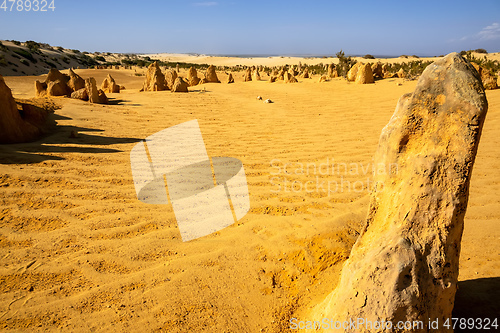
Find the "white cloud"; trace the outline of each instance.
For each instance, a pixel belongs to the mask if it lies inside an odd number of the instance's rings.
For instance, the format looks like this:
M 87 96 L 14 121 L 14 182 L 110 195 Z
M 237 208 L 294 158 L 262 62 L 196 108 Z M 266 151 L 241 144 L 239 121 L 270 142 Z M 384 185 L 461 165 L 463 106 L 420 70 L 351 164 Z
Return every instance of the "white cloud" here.
M 500 38 L 500 24 L 496 22 L 482 29 L 477 35 L 481 40 L 491 40 Z
M 217 2 L 197 2 L 192 4 L 195 6 L 200 7 L 207 7 L 219 5 L 218 4 Z

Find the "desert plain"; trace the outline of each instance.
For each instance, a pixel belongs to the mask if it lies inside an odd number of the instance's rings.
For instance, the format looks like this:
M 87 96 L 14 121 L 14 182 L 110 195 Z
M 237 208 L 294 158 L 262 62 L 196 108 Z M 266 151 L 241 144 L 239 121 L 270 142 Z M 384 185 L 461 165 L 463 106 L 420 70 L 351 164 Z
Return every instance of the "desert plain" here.
M 365 223 L 370 194 L 374 155 L 382 129 L 390 119 L 400 96 L 413 91 L 418 82 L 395 78 L 378 80 L 373 84 L 359 85 L 338 77 L 321 83 L 317 74 L 291 85 L 280 81 L 270 84 L 262 73 L 262 81 L 243 82 L 243 72 L 234 72 L 235 84 L 226 84 L 227 72 L 216 70 L 221 83 L 208 83 L 188 88 L 190 93 L 173 93 L 169 91 L 139 92 L 144 82 L 140 69 L 74 69 L 82 78 L 94 77 L 99 84 L 109 73 L 126 90 L 108 94 L 109 105 L 101 105 L 68 98 L 50 98 L 59 107 L 51 117 L 58 126 L 35 142 L 0 146 L 0 331 L 60 331 L 69 332 L 110 331 L 147 332 L 289 332 L 289 319 L 301 316 L 336 287 L 342 266 Z M 137 200 L 130 165 L 130 152 L 134 145 L 160 130 L 194 119 L 198 120 L 208 155 L 234 157 L 243 162 L 250 198 L 250 211 L 234 224 L 213 234 L 187 242 L 181 240 L 174 213 L 171 205 L 149 205 Z M 473 171 L 461 250 L 459 284 L 454 312 L 457 317 L 496 317 L 500 311 L 500 228 L 500 89 L 485 91 L 489 106 Z M 274 66 L 299 63 L 327 63 L 328 59 L 206 57 L 198 61 L 218 66 L 251 65 Z M 45 76 L 4 76 L 16 99 L 34 98 L 34 81 Z M 196 56 L 160 55 L 161 60 L 196 62 Z M 265 104 L 257 96 L 274 101 Z M 186 77 L 187 71 L 181 68 L 180 75 Z M 384 59 L 396 62 L 402 59 Z

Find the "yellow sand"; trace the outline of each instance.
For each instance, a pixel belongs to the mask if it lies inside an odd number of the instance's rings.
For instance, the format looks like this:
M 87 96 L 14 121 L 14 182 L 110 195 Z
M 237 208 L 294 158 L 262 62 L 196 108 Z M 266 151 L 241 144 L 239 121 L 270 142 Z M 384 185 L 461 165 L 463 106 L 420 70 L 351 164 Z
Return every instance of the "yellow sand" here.
M 300 79 L 298 84 L 258 82 L 242 82 L 242 73 L 234 73 L 236 84 L 208 84 L 191 88 L 188 94 L 164 92 L 138 92 L 144 79 L 127 70 L 76 70 L 82 77 L 95 76 L 99 85 L 109 72 L 126 89 L 119 94 L 109 94 L 111 105 L 103 106 L 62 98 L 54 99 L 63 107 L 54 114 L 60 129 L 35 143 L 0 146 L 0 290 L 0 328 L 25 331 L 59 329 L 66 331 L 177 332 L 285 332 L 290 318 L 327 294 L 335 287 L 340 269 L 364 221 L 369 201 L 368 185 L 373 157 L 381 130 L 389 120 L 400 96 L 413 90 L 416 83 L 394 79 L 382 80 L 370 85 L 358 85 L 338 79 L 318 84 L 318 78 Z M 137 200 L 130 168 L 129 153 L 137 141 L 165 128 L 197 118 L 209 156 L 227 156 L 241 159 L 245 168 L 251 203 L 251 211 L 237 223 L 214 234 L 189 242 L 181 241 L 171 205 L 147 205 Z M 473 173 L 462 247 L 460 280 L 465 281 L 460 292 L 473 292 L 456 308 L 467 310 L 477 292 L 484 292 L 474 308 L 487 317 L 496 293 L 483 290 L 500 276 L 499 246 L 500 223 L 500 90 L 486 92 L 490 106 Z M 34 77 L 5 77 L 16 97 L 33 98 Z M 331 194 L 315 187 L 316 182 L 331 182 Z M 257 95 L 275 102 L 269 105 L 257 100 Z M 79 131 L 79 138 L 69 138 L 71 130 Z M 310 167 L 300 174 L 300 163 Z M 226 75 L 219 72 L 219 78 L 225 83 Z M 309 182 L 309 191 L 299 188 Z

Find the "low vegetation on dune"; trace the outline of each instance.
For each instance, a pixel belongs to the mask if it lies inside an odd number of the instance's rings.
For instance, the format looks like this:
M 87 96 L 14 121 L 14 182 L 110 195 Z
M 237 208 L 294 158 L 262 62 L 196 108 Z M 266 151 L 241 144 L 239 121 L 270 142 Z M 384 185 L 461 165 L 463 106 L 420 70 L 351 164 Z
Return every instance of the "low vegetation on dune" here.
M 487 54 L 488 52 L 484 49 L 475 49 L 477 50 L 461 51 L 460 54 L 472 63 L 475 63 L 485 69 L 488 70 L 491 75 L 496 75 L 500 70 L 500 63 L 498 60 L 494 60 L 488 59 L 486 55 L 482 57 L 475 57 L 473 53 Z

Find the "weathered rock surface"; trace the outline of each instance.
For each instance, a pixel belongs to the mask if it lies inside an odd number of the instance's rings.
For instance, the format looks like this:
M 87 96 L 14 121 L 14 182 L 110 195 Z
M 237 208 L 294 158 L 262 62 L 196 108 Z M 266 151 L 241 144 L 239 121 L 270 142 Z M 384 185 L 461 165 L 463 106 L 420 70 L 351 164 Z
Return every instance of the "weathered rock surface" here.
M 336 68 L 334 64 L 332 63 L 328 65 L 328 76 L 331 78 L 336 78 L 338 77 L 338 73 Z
M 47 86 L 44 82 L 41 82 L 37 80 L 35 82 L 35 97 L 44 97 L 46 96 L 46 92 Z
M 107 96 L 105 94 L 102 90 L 98 90 L 97 87 L 95 79 L 91 77 L 85 80 L 85 88 L 88 96 L 89 102 L 93 103 L 102 104 L 107 104 L 108 102 Z
M 347 76 L 347 80 L 350 81 L 355 81 L 357 74 L 357 73 L 359 69 L 363 64 L 359 62 L 358 62 L 348 71 Z
M 351 318 L 382 322 L 414 321 L 420 320 L 425 323 L 424 329 L 417 332 L 429 332 L 427 325 L 429 318 L 442 324 L 446 318 L 451 318 L 457 284 L 460 247 L 468 198 L 469 182 L 487 109 L 487 101 L 479 76 L 470 63 L 456 53 L 452 53 L 428 66 L 420 78 L 414 92 L 402 96 L 390 121 L 382 131 L 374 165 L 385 167 L 385 172 L 375 172 L 374 185 L 366 224 L 344 265 L 340 281 L 334 291 L 308 315 L 313 319 L 330 318 L 343 321 Z M 345 332 L 375 332 L 365 327 L 349 328 Z M 446 332 L 451 331 L 442 326 L 432 332 Z M 388 332 L 400 332 L 394 328 L 381 331 Z
M 83 88 L 76 91 L 71 94 L 71 98 L 75 99 L 79 99 L 84 101 L 88 101 L 89 99 L 89 97 L 86 88 Z
M 301 75 L 302 78 L 308 78 L 310 77 L 309 72 L 307 67 L 306 67 Z
M 68 86 L 71 90 L 73 92 L 77 91 L 85 87 L 85 80 L 82 78 L 71 69 L 69 69 L 69 79 L 67 83 Z
M 182 77 L 177 77 L 175 80 L 174 84 L 172 85 L 171 92 L 188 92 L 188 83 L 185 81 L 184 81 Z
M 46 79 L 43 83 L 35 80 L 35 97 L 56 96 L 69 96 L 73 90 L 67 85 L 70 80 L 70 76 L 63 74 L 56 69 L 50 69 Z
M 172 69 L 170 69 L 166 71 L 165 76 L 165 80 L 168 91 L 172 89 L 176 79 L 177 79 L 178 75 L 176 71 Z
M 261 79 L 261 77 L 259 72 L 257 69 L 253 72 L 252 76 L 252 80 L 256 81 L 260 81 Z
M 70 77 L 58 71 L 57 69 L 53 68 L 51 69 L 50 69 L 47 77 L 45 81 L 45 83 L 47 83 L 51 81 L 56 81 L 58 80 L 62 82 L 66 83 L 69 81 Z
M 195 86 L 199 84 L 200 80 L 200 79 L 197 74 L 197 70 L 193 67 L 190 67 L 188 73 L 187 79 L 189 86 Z
M 54 81 L 49 81 L 47 84 L 46 95 L 49 96 L 68 96 L 70 95 L 72 91 L 71 90 L 65 82 L 58 80 Z
M 475 63 L 472 63 L 472 64 L 479 74 L 481 78 L 481 80 L 485 89 L 489 90 L 498 89 L 497 81 L 494 76 L 490 74 L 488 70 L 480 66 Z
M 95 79 L 91 77 L 85 80 L 85 89 L 86 89 L 89 100 L 92 103 L 98 103 L 99 99 L 99 95 Z
M 374 83 L 374 79 L 372 71 L 371 66 L 368 62 L 367 64 L 361 65 L 359 69 L 358 70 L 356 77 L 355 82 L 359 84 L 363 84 Z
M 285 71 L 284 68 L 281 68 L 278 73 L 277 78 L 277 79 L 282 80 L 284 80 L 284 75 Z
M 98 91 L 98 103 L 101 104 L 108 104 L 108 99 L 104 91 L 100 89 Z
M 284 75 L 284 79 L 285 83 L 296 83 L 298 82 L 296 78 L 290 73 L 289 72 L 285 72 Z
M 252 81 L 252 72 L 251 68 L 247 68 L 244 75 L 244 82 Z
M 227 80 L 227 82 L 228 84 L 233 83 L 234 83 L 234 77 L 233 79 L 232 73 L 229 73 Z
M 377 78 L 383 78 L 383 68 L 381 63 L 379 62 L 375 63 L 374 62 L 371 66 L 371 69 L 374 77 Z
M 406 74 L 403 69 L 404 68 L 400 68 L 400 69 L 397 73 L 398 78 L 406 78 Z
M 205 74 L 205 78 L 208 83 L 220 83 L 216 73 L 215 68 L 213 65 L 210 65 L 207 69 Z
M 13 97 L 10 88 L 6 85 L 2 76 L 0 74 L 0 143 L 20 143 L 34 140 L 42 133 L 41 128 L 37 124 L 38 121 L 32 121 L 31 117 L 36 119 L 33 120 L 39 120 L 40 117 L 43 122 L 45 120 L 46 114 L 34 115 L 33 112 L 23 112 L 23 115 L 19 112 L 17 104 Z
M 143 87 L 141 91 L 158 91 L 167 90 L 167 87 L 165 83 L 165 77 L 160 68 L 157 62 L 153 62 L 148 68 L 146 74 L 146 78 Z M 91 95 L 89 92 L 89 96 Z
M 120 91 L 120 86 L 116 84 L 115 80 L 114 80 L 110 74 L 108 74 L 106 78 L 103 81 L 101 85 L 101 90 L 102 90 L 106 93 L 119 93 Z

